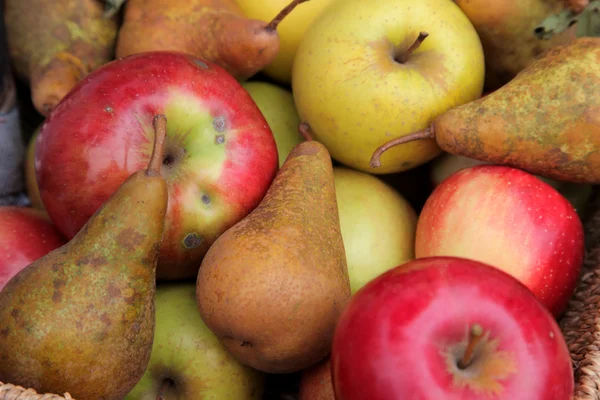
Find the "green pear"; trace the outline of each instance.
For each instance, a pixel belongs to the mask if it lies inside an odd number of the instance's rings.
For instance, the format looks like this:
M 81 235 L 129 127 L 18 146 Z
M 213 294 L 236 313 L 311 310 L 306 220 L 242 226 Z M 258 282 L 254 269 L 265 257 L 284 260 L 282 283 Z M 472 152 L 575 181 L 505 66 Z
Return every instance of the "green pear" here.
M 347 167 L 375 174 L 384 174 L 405 171 L 423 164 L 440 154 L 441 150 L 433 140 L 414 142 L 395 147 L 387 152 L 380 168 L 373 168 L 370 164 L 371 156 L 377 148 L 395 137 L 401 137 L 426 128 L 433 118 L 449 109 L 479 98 L 482 94 L 485 66 L 482 45 L 473 25 L 457 5 L 449 0 L 346 0 L 334 2 L 327 7 L 306 32 L 296 52 L 292 73 L 292 87 L 294 99 L 301 121 L 309 125 L 314 139 L 324 144 L 334 159 Z
M 304 140 L 298 130 L 300 120 L 294 104 L 292 92 L 272 83 L 257 81 L 249 81 L 241 84 L 249 93 L 261 111 L 273 133 L 275 139 L 279 157 L 279 167 L 281 167 L 287 156 L 295 146 Z
M 340 223 L 347 261 L 351 290 L 354 293 L 377 276 L 390 269 L 413 259 L 417 218 L 416 212 L 404 197 L 377 177 L 370 174 L 343 167 L 334 167 L 334 178 Z
M 250 399 L 261 399 L 264 390 L 265 374 L 240 364 L 234 359 L 204 323 L 197 309 L 194 284 L 181 283 L 158 285 L 156 295 L 156 318 L 155 337 L 148 366 L 142 378 L 124 400 L 154 400 L 158 398 L 167 400 Z

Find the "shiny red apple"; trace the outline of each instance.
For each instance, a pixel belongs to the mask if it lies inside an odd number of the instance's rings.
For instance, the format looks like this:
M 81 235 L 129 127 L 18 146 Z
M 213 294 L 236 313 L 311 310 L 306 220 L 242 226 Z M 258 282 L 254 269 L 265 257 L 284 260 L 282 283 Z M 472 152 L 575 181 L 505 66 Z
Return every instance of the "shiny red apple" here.
M 526 285 L 557 318 L 562 313 L 576 286 L 584 254 L 584 235 L 581 220 L 570 202 L 554 188 L 533 175 L 518 169 L 497 165 L 479 165 L 461 170 L 451 175 L 437 186 L 427 200 L 418 219 L 415 245 L 417 258 L 435 256 L 456 256 L 477 260 L 492 265 L 505 271 Z
M 35 170 L 41 198 L 50 218 L 67 238 L 73 237 L 98 208 L 131 173 L 146 167 L 151 154 L 153 139 L 152 119 L 158 112 L 167 116 L 167 135 L 162 173 L 168 183 L 169 199 L 165 230 L 157 270 L 157 279 L 182 279 L 195 277 L 204 254 L 218 236 L 254 209 L 262 199 L 278 169 L 278 153 L 272 132 L 258 107 L 244 88 L 222 68 L 212 63 L 182 53 L 155 52 L 134 55 L 112 61 L 85 77 L 55 108 L 42 125 L 35 153 Z
M 30 207 L 0 206 L 0 291 L 7 282 L 22 269 L 43 256 L 66 243 L 65 239 L 48 218 L 44 212 Z
M 570 400 L 575 386 L 570 356 L 565 340 L 553 316 L 526 287 L 513 277 L 498 269 L 476 261 L 452 257 L 433 257 L 415 260 L 388 271 L 370 282 L 353 296 L 341 314 L 334 336 L 331 359 L 334 390 L 337 400 L 381 400 L 400 399 L 423 400 L 504 400 L 508 399 L 539 400 Z

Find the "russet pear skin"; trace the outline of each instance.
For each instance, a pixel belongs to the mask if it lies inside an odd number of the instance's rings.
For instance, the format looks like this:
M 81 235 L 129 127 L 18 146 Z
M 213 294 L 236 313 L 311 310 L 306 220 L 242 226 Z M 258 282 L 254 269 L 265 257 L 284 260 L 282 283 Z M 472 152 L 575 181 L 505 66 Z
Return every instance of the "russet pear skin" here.
M 351 293 L 345 253 L 340 228 L 331 158 L 325 147 L 316 141 L 307 141 L 297 145 L 290 153 L 259 206 L 246 217 L 220 236 L 210 249 L 200 266 L 197 282 L 197 300 L 200 313 L 207 326 L 217 334 L 227 348 L 240 362 L 267 373 L 289 373 L 299 371 L 315 364 L 329 353 L 337 320 Z

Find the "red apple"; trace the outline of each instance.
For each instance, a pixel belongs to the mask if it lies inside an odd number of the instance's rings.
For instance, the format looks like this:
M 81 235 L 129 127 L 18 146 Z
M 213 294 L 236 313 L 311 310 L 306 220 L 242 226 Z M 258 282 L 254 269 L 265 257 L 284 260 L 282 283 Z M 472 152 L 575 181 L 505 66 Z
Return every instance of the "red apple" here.
M 552 315 L 526 287 L 513 277 L 498 269 L 473 260 L 450 257 L 433 257 L 415 260 L 388 271 L 366 285 L 353 296 L 341 315 L 335 332 L 331 356 L 333 382 L 336 400 L 381 400 L 400 399 L 423 400 L 504 400 L 508 399 L 539 400 L 570 400 L 575 386 L 569 351 L 558 325 Z
M 204 254 L 217 237 L 256 207 L 264 195 L 278 170 L 278 154 L 273 134 L 258 107 L 244 88 L 222 68 L 212 63 L 185 54 L 172 52 L 154 52 L 134 55 L 110 62 L 84 78 L 55 108 L 42 125 L 35 153 L 35 170 L 41 198 L 50 217 L 69 240 L 126 178 L 136 171 L 146 167 L 151 155 L 153 136 L 152 120 L 155 114 L 162 113 L 167 116 L 167 135 L 162 173 L 168 183 L 169 201 L 164 234 L 156 278 L 169 280 L 195 277 Z
M 0 206 L 0 291 L 7 282 L 22 269 L 43 256 L 66 243 L 65 239 L 51 222 L 43 211 L 28 207 Z
M 332 380 L 330 356 L 328 356 L 316 364 L 306 369 L 302 372 L 299 384 L 298 396 L 298 400 L 336 400 L 335 398 Z
M 518 169 L 497 165 L 479 165 L 464 169 L 453 174 L 436 187 L 424 205 L 417 223 L 416 240 L 416 258 L 435 256 L 456 256 L 480 261 L 504 270 L 527 286 L 556 317 L 562 313 L 576 286 L 584 254 L 584 235 L 581 221 L 571 203 L 555 189 L 533 175 Z

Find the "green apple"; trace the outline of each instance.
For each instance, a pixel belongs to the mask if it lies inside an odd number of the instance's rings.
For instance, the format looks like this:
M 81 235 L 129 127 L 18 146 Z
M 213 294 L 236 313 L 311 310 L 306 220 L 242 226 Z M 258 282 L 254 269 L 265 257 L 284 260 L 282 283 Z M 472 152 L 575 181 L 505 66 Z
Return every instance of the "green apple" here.
M 436 116 L 451 108 L 479 98 L 482 93 L 484 78 L 484 58 L 480 40 L 470 21 L 452 0 L 345 0 L 332 3 L 308 29 L 297 50 L 292 71 L 292 86 L 294 98 L 301 120 L 310 125 L 314 138 L 326 146 L 334 159 L 345 165 L 361 171 L 380 174 L 404 171 L 425 163 L 442 152 L 433 140 L 421 140 L 394 147 L 383 155 L 381 168 L 372 168 L 369 163 L 373 152 L 380 146 L 392 139 L 425 129 Z
M 298 126 L 300 122 L 295 106 L 292 93 L 288 90 L 272 83 L 257 81 L 248 81 L 241 84 L 249 93 L 257 105 L 264 116 L 274 136 L 279 156 L 279 166 L 281 167 L 287 156 L 296 145 L 304 140 L 298 130 Z
M 153 346 L 149 363 L 144 375 L 131 392 L 126 396 L 125 400 L 156 400 L 160 392 L 164 395 L 160 399 L 171 400 L 246 399 L 261 399 L 264 392 L 265 374 L 237 362 L 221 344 L 218 339 L 204 324 L 197 309 L 194 284 L 186 283 L 158 285 L 156 295 L 156 322 Z
M 333 0 L 313 0 L 305 3 L 300 7 L 296 8 L 279 23 L 277 30 L 280 40 L 279 50 L 273 61 L 261 71 L 266 75 L 286 85 L 291 82 L 292 68 L 294 57 L 298 46 L 307 29 L 310 27 L 313 22 Z M 249 18 L 267 21 L 271 20 L 283 9 L 289 4 L 291 0 L 235 0 L 237 4 L 244 14 Z
M 417 217 L 416 212 L 404 197 L 374 175 L 342 167 L 334 167 L 334 176 L 340 223 L 346 254 L 352 294 L 371 280 L 390 269 L 413 259 Z

